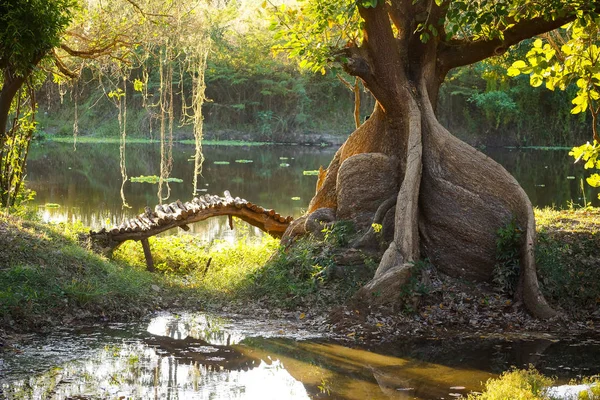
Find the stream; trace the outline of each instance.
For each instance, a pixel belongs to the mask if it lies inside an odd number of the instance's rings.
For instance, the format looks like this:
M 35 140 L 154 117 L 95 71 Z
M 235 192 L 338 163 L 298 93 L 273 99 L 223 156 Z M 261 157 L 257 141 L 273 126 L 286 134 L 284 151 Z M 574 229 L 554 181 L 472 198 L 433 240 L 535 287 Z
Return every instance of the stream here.
M 558 339 L 543 335 L 529 339 L 512 340 L 504 339 L 406 339 L 368 346 L 326 337 L 300 328 L 293 321 L 248 319 L 189 312 L 180 314 L 160 313 L 138 323 L 118 323 L 59 329 L 46 336 L 31 335 L 0 359 L 0 395 L 7 399 L 319 399 L 451 399 L 482 389 L 482 383 L 513 366 L 524 368 L 531 364 L 546 375 L 557 377 L 559 382 L 600 373 L 600 339 Z

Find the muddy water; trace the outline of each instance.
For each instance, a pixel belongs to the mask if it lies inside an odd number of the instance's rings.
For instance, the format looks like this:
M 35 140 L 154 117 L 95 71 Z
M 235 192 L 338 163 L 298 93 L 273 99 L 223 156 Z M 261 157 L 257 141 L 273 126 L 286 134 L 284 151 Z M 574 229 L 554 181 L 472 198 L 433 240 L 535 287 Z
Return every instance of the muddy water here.
M 140 324 L 117 324 L 74 330 L 59 330 L 46 337 L 31 336 L 25 344 L 6 353 L 0 361 L 0 383 L 3 396 L 8 399 L 238 399 L 450 399 L 481 388 L 481 382 L 514 366 L 524 367 L 531 363 L 544 373 L 566 381 L 572 378 L 600 373 L 600 341 L 558 340 L 543 337 L 533 340 L 406 340 L 368 347 L 311 334 L 286 321 L 261 321 L 223 318 L 197 313 L 178 314 L 160 314 Z

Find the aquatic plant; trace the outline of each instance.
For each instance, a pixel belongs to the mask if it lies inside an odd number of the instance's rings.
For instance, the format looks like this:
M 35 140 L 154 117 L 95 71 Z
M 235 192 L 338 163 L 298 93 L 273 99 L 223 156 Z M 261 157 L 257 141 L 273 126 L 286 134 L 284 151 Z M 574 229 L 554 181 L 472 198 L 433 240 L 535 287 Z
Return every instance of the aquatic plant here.
M 155 175 L 149 176 L 140 175 L 142 176 L 134 177 L 130 178 L 131 182 L 136 183 L 146 183 L 155 184 L 159 183 L 160 179 L 161 178 Z M 182 179 L 171 177 L 163 179 L 164 182 L 169 182 L 182 183 L 183 181 Z

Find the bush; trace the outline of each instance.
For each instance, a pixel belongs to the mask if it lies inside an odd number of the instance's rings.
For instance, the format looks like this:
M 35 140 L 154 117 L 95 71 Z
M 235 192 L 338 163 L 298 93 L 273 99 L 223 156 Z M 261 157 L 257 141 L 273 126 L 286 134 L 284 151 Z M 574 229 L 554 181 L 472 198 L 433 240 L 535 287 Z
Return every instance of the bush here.
M 484 392 L 480 394 L 469 394 L 468 400 L 549 400 L 545 393 L 545 389 L 553 384 L 553 380 L 542 375 L 532 367 L 526 370 L 521 370 L 513 369 L 503 373 L 498 379 L 490 379 L 486 382 Z

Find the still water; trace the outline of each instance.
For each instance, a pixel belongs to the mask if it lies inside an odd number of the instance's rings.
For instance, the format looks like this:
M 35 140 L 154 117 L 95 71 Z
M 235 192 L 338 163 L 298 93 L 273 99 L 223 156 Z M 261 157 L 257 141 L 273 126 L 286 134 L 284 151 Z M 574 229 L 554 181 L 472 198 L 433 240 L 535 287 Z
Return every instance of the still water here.
M 158 201 L 156 184 L 126 182 L 125 188 L 126 199 L 131 208 L 123 208 L 120 195 L 121 179 L 119 163 L 119 149 L 117 144 L 79 144 L 75 152 L 71 144 L 48 142 L 32 148 L 28 164 L 27 177 L 28 185 L 37 192 L 36 203 L 46 221 L 81 220 L 85 225 L 95 228 L 120 223 L 123 218 L 139 214 L 147 204 L 153 208 Z M 300 216 L 306 208 L 315 190 L 316 176 L 304 175 L 303 171 L 318 170 L 320 166 L 327 167 L 337 149 L 286 145 L 268 146 L 204 146 L 205 161 L 202 175 L 199 180 L 199 194 L 207 193 L 221 195 L 228 189 L 232 194 L 267 208 L 272 208 L 283 215 Z M 534 205 L 540 207 L 549 206 L 566 207 L 570 201 L 578 205 L 590 200 L 598 205 L 596 192 L 586 184 L 582 193 L 581 180 L 586 173 L 581 165 L 575 165 L 567 150 L 550 150 L 486 149 L 486 153 L 504 166 L 521 183 Z M 171 196 L 168 201 L 191 200 L 193 192 L 193 146 L 178 144 L 174 146 L 172 177 L 182 179 L 183 183 L 170 183 Z M 158 144 L 127 144 L 127 173 L 129 177 L 158 174 L 160 167 L 160 149 Z M 194 232 L 208 239 L 230 237 L 234 234 L 228 230 L 226 219 L 213 218 L 193 225 Z M 57 204 L 59 208 L 43 207 L 49 204 Z
M 600 340 L 553 340 L 545 337 L 528 340 L 440 340 L 432 339 L 408 340 L 365 347 L 318 337 L 298 328 L 286 321 L 233 320 L 200 313 L 171 314 L 163 312 L 141 323 L 94 326 L 77 330 L 59 330 L 47 337 L 33 336 L 11 356 L 0 360 L 0 395 L 10 399 L 316 399 L 451 399 L 481 388 L 481 383 L 513 366 L 526 367 L 531 363 L 544 373 L 565 382 L 572 378 L 600 373 Z

